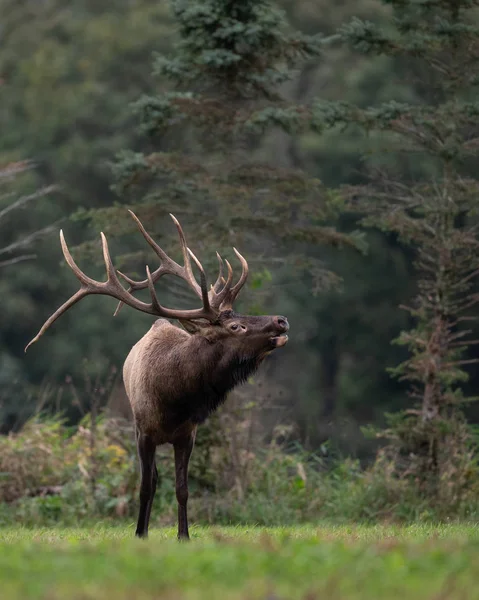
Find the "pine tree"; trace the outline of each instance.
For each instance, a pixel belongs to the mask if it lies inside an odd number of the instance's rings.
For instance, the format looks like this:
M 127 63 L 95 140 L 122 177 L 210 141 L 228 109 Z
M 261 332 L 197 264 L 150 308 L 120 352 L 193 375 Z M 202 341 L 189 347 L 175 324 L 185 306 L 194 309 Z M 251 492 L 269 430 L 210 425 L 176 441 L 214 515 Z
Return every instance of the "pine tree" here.
M 283 13 L 266 0 L 172 0 L 170 4 L 179 32 L 179 41 L 172 59 L 157 55 L 154 68 L 160 84 L 169 83 L 169 91 L 140 98 L 134 107 L 149 141 L 148 152 L 123 151 L 114 167 L 117 193 L 147 224 L 153 235 L 167 236 L 167 214 L 172 211 L 181 219 L 195 248 L 204 244 L 208 250 L 199 254 L 215 259 L 211 248 L 229 251 L 233 244 L 240 248 L 251 248 L 248 256 L 264 252 L 266 242 L 285 257 L 285 244 L 290 244 L 297 267 L 315 264 L 314 273 L 322 277 L 324 272 L 315 261 L 304 259 L 297 242 L 356 244 L 354 237 L 340 234 L 332 227 L 338 211 L 337 196 L 327 194 L 320 182 L 298 169 L 284 168 L 265 158 L 261 142 L 266 133 L 277 129 L 292 135 L 310 125 L 309 108 L 292 104 L 281 95 L 281 85 L 294 74 L 293 66 L 320 54 L 321 38 L 289 31 Z M 81 214 L 113 236 L 136 230 L 122 205 Z M 170 247 L 176 242 L 172 239 L 167 242 Z
M 312 118 L 318 130 L 340 126 L 359 126 L 382 146 L 383 155 L 364 158 L 370 174 L 369 183 L 343 190 L 352 210 L 366 212 L 364 223 L 392 233 L 413 250 L 418 282 L 416 297 L 405 309 L 410 313 L 412 328 L 402 333 L 396 342 L 409 348 L 409 358 L 393 370 L 393 374 L 408 382 L 416 406 L 399 414 L 390 415 L 390 428 L 382 434 L 391 440 L 384 453 L 393 458 L 396 474 L 410 479 L 437 506 L 450 506 L 463 500 L 470 486 L 472 437 L 461 410 L 463 403 L 476 399 L 466 397 L 463 388 L 468 376 L 468 368 L 478 361 L 469 353 L 477 340 L 471 339 L 471 325 L 479 299 L 476 290 L 476 277 L 479 273 L 479 247 L 477 209 L 479 186 L 473 167 L 479 148 L 479 103 L 477 99 L 479 56 L 478 1 L 472 0 L 388 0 L 394 12 L 391 27 L 382 29 L 368 22 L 355 19 L 341 29 L 332 42 L 346 42 L 362 53 L 394 57 L 401 72 L 415 83 L 416 101 L 410 104 L 393 101 L 365 109 L 343 103 L 317 103 Z

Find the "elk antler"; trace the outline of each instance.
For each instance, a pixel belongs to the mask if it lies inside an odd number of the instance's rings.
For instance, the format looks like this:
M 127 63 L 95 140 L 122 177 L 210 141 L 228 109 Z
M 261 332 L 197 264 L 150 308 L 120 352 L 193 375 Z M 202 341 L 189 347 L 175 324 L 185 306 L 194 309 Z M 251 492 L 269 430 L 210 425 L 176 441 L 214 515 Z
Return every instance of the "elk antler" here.
M 135 221 L 140 231 L 150 246 L 160 259 L 161 263 L 160 267 L 151 274 L 151 279 L 154 285 L 164 274 L 173 274 L 185 280 L 198 297 L 203 298 L 203 293 L 194 276 L 191 265 L 190 254 L 204 276 L 204 271 L 198 260 L 187 246 L 185 237 L 181 226 L 177 219 L 171 214 L 170 215 L 177 228 L 180 240 L 184 263 L 184 268 L 169 257 L 147 232 L 138 217 L 129 209 L 129 212 Z M 149 278 L 139 281 L 135 281 L 119 271 L 118 273 L 129 285 L 128 291 L 129 293 L 149 287 Z M 120 301 L 114 314 L 115 317 L 123 306 L 123 302 Z
M 223 261 L 217 252 L 220 271 L 216 282 L 208 294 L 205 272 L 200 262 L 187 246 L 185 237 L 179 221 L 170 214 L 178 230 L 184 261 L 183 267 L 170 258 L 151 237 L 133 212 L 129 211 L 144 237 L 160 259 L 161 265 L 152 274 L 146 265 L 146 280 L 136 282 L 119 271 L 117 272 L 130 286 L 128 290 L 123 287 L 114 269 L 105 235 L 101 233 L 103 253 L 107 274 L 107 282 L 99 282 L 90 278 L 81 271 L 73 259 L 64 238 L 63 232 L 60 230 L 60 240 L 65 260 L 81 283 L 80 289 L 51 315 L 41 328 L 38 333 L 26 346 L 25 351 L 42 336 L 45 331 L 65 312 L 85 296 L 95 294 L 111 296 L 120 301 L 115 312 L 115 316 L 123 304 L 152 315 L 185 320 L 204 319 L 215 322 L 221 310 L 231 309 L 234 301 L 245 282 L 248 274 L 248 264 L 235 248 L 234 250 L 242 264 L 242 274 L 236 285 L 232 288 L 232 267 L 226 260 L 228 271 L 227 281 L 223 277 Z M 202 299 L 203 307 L 199 309 L 179 310 L 166 308 L 160 304 L 153 285 L 165 274 L 173 274 L 186 281 L 196 295 Z M 146 288 L 150 290 L 151 302 L 147 303 L 135 298 L 131 292 Z M 194 261 L 200 272 L 200 285 L 195 281 L 190 258 Z
M 209 299 L 210 305 L 220 311 L 232 309 L 235 300 L 246 281 L 249 269 L 246 259 L 233 247 L 235 253 L 242 265 L 242 273 L 237 283 L 231 289 L 232 277 L 232 269 L 229 262 L 225 260 L 228 271 L 228 277 L 226 282 L 223 277 L 223 260 L 217 252 L 220 268 L 220 272 L 216 282 L 209 292 Z M 220 287 L 222 283 L 224 284 L 222 290 Z
M 174 319 L 181 319 L 190 320 L 199 319 L 216 320 L 218 316 L 218 310 L 212 307 L 209 302 L 205 272 L 201 264 L 184 242 L 184 236 L 178 221 L 171 215 L 180 233 L 180 237 L 184 248 L 185 265 L 183 268 L 165 254 L 162 249 L 149 236 L 136 216 L 130 211 L 148 242 L 155 250 L 162 260 L 162 266 L 152 274 L 146 266 L 147 280 L 146 286 L 140 286 L 149 288 L 151 299 L 149 304 L 136 298 L 122 286 L 116 274 L 110 255 L 107 240 L 102 231 L 101 236 L 103 253 L 107 274 L 107 282 L 99 282 L 90 278 L 81 271 L 73 259 L 64 238 L 63 231 L 60 231 L 60 240 L 65 260 L 81 283 L 80 289 L 48 318 L 38 333 L 26 346 L 25 351 L 42 336 L 45 331 L 64 313 L 75 304 L 87 295 L 95 294 L 111 296 L 135 309 L 148 314 Z M 154 287 L 154 279 L 158 280 L 164 274 L 173 274 L 185 280 L 202 299 L 203 305 L 202 309 L 184 310 L 177 310 L 164 307 L 159 303 Z M 200 271 L 201 285 L 196 282 L 191 268 L 190 255 Z M 136 283 L 123 276 L 132 286 Z M 139 286 L 133 289 L 141 289 Z
M 198 260 L 187 246 L 186 240 L 181 225 L 175 217 L 170 214 L 177 228 L 185 266 L 181 267 L 170 258 L 166 254 L 151 237 L 147 232 L 140 221 L 133 212 L 129 211 L 137 224 L 140 231 L 159 258 L 162 264 L 151 275 L 151 279 L 154 285 L 165 272 L 165 266 L 179 270 L 176 274 L 186 280 L 197 296 L 203 298 L 203 290 L 196 282 L 191 266 L 190 255 L 198 266 L 200 273 L 204 272 Z M 231 309 L 239 292 L 244 285 L 248 275 L 248 264 L 246 260 L 234 247 L 233 249 L 242 264 L 242 274 L 235 286 L 231 289 L 232 277 L 232 269 L 230 263 L 226 260 L 228 272 L 227 281 L 223 277 L 223 260 L 217 251 L 217 256 L 219 263 L 219 276 L 208 294 L 208 302 L 211 309 L 219 311 Z M 129 284 L 128 292 L 131 293 L 149 287 L 148 279 L 136 281 L 118 271 L 119 275 Z M 116 317 L 124 302 L 120 302 L 114 314 Z

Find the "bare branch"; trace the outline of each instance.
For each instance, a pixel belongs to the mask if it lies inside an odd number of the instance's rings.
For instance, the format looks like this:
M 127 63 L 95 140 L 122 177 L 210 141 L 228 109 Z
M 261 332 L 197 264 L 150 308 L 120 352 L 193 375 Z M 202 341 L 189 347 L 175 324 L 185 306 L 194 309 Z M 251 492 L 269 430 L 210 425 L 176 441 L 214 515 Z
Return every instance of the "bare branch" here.
M 27 236 L 0 249 L 0 255 L 5 254 L 11 253 L 20 249 L 25 248 L 31 245 L 34 241 L 51 233 L 56 230 L 56 224 L 54 224 L 32 233 Z
M 0 220 L 6 216 L 9 212 L 25 207 L 25 205 L 34 200 L 38 198 L 46 195 L 58 189 L 57 186 L 52 185 L 41 189 L 29 195 L 20 198 L 2 210 L 0 210 Z
M 36 258 L 37 255 L 33 254 L 29 254 L 27 255 L 23 255 L 10 259 L 3 261 L 0 262 L 0 268 L 12 265 L 17 263 Z

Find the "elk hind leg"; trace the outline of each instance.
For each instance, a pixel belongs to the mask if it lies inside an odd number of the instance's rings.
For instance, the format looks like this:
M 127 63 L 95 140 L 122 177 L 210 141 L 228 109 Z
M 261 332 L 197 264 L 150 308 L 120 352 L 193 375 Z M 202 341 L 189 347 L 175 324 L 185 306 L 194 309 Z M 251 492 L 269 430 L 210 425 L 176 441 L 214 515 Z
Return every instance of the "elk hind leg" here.
M 178 540 L 189 540 L 187 512 L 188 490 L 188 467 L 191 454 L 194 445 L 196 429 L 191 434 L 174 442 L 175 467 L 176 485 L 176 494 L 178 505 Z
M 136 536 L 141 537 L 147 537 L 149 520 L 158 477 L 155 461 L 156 444 L 149 437 L 137 432 L 137 444 L 141 473 L 140 500 L 140 506 L 136 532 Z
M 158 473 L 156 465 L 153 459 L 152 478 L 152 488 L 150 496 L 150 500 L 147 507 L 146 519 L 147 527 L 149 523 L 151 511 L 155 495 L 158 481 Z

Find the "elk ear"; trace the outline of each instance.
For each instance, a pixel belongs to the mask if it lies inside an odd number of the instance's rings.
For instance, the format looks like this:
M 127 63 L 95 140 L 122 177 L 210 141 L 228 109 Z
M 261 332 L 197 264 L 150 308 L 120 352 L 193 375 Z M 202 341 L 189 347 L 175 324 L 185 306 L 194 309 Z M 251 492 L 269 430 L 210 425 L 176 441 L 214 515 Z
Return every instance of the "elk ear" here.
M 184 319 L 178 319 L 181 324 L 187 332 L 193 335 L 197 333 L 204 333 L 211 328 L 210 324 L 206 322 L 193 321 Z

